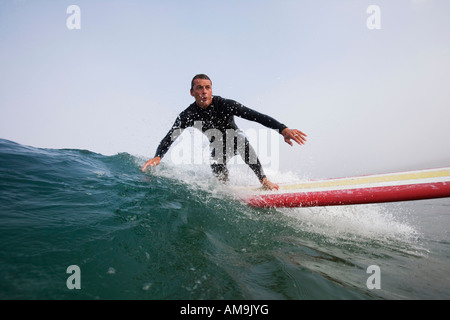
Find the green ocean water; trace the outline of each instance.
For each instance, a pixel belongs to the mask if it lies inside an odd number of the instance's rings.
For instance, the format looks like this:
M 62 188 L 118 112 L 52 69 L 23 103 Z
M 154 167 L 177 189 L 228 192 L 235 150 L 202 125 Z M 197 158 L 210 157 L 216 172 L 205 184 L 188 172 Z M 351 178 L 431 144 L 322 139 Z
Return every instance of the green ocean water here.
M 0 299 L 127 299 L 192 300 L 243 299 L 247 300 L 360 299 L 450 299 L 450 234 L 448 228 L 450 220 L 450 199 L 429 200 L 386 204 L 315 208 L 271 209 L 252 208 L 238 201 L 228 189 L 218 184 L 207 170 L 174 166 L 165 163 L 144 174 L 139 170 L 145 160 L 126 153 L 106 156 L 85 150 L 35 148 L 0 139 Z M 378 279 L 373 277 L 370 266 L 379 267 Z M 78 266 L 79 274 L 68 272 L 68 266 Z M 81 287 L 73 289 L 67 283 L 78 283 Z M 380 283 L 380 288 L 371 288 L 371 284 Z M 71 282 L 73 274 L 79 277 Z

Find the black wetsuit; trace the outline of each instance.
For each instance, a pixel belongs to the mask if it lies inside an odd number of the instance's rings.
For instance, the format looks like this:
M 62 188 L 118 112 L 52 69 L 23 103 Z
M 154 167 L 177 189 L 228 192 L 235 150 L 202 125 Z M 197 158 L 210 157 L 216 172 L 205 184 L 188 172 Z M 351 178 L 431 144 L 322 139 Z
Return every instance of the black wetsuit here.
M 233 100 L 223 98 L 219 96 L 213 96 L 211 105 L 205 109 L 198 107 L 195 102 L 179 114 L 175 122 L 170 130 L 158 146 L 155 156 L 162 158 L 183 129 L 190 127 L 195 127 L 202 130 L 208 137 L 211 145 L 211 167 L 215 175 L 222 180 L 228 180 L 228 172 L 226 164 L 230 157 L 239 153 L 246 163 L 253 171 L 261 181 L 265 175 L 259 160 L 247 139 L 238 128 L 234 120 L 234 116 L 257 122 L 269 128 L 276 130 L 280 133 L 287 127 L 271 117 L 248 108 Z M 233 142 L 225 142 L 231 137 L 233 138 Z M 181 130 L 176 132 L 177 128 Z M 239 148 L 241 146 L 246 149 Z

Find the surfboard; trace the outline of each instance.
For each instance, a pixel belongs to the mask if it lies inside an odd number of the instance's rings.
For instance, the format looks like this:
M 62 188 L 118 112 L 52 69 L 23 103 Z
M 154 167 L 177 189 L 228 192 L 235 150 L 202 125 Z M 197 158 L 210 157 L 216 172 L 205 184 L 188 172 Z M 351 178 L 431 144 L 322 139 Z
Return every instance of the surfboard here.
M 450 197 L 450 167 L 410 171 L 384 174 L 380 174 L 320 180 L 309 180 L 291 184 L 279 184 L 279 190 L 269 191 L 254 187 L 243 187 L 239 189 L 239 196 L 242 201 L 253 207 L 301 207 L 346 205 L 406 201 Z

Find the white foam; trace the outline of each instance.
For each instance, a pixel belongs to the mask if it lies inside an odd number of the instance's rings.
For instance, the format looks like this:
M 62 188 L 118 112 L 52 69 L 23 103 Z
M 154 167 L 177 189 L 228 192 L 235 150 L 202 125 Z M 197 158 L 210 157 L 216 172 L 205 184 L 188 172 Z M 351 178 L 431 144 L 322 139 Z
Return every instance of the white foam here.
M 289 226 L 300 232 L 307 232 L 323 236 L 326 241 L 340 243 L 349 241 L 353 243 L 366 242 L 375 242 L 391 246 L 399 246 L 407 250 L 415 251 L 418 247 L 417 242 L 420 234 L 408 221 L 409 212 L 400 206 L 380 204 L 368 204 L 364 205 L 333 206 L 323 207 L 295 208 L 278 208 L 273 210 L 279 213 Z M 193 165 L 189 166 L 166 163 L 151 169 L 152 174 L 178 180 L 188 184 L 190 188 L 205 191 L 212 197 L 223 198 L 232 195 L 232 191 L 217 181 L 208 165 Z M 237 166 L 229 166 L 230 174 L 230 186 L 237 186 L 259 185 L 257 178 L 251 170 L 245 165 Z M 292 172 L 275 172 L 266 171 L 267 176 L 273 181 L 279 183 L 289 183 L 295 181 L 307 180 L 307 174 Z M 255 211 L 249 210 L 249 215 Z
M 276 210 L 288 219 L 290 226 L 300 231 L 314 233 L 325 237 L 328 242 L 343 243 L 350 241 L 353 243 L 367 243 L 376 242 L 384 245 L 400 247 L 407 251 L 417 251 L 419 232 L 407 222 L 408 212 L 398 207 L 394 210 L 394 207 L 386 207 L 382 204 L 370 204 L 368 205 L 334 206 L 324 207 L 296 208 L 280 208 Z
M 354 240 L 387 242 L 398 241 L 404 243 L 416 243 L 420 233 L 408 222 L 409 212 L 400 205 L 384 204 L 366 204 L 364 205 L 330 206 L 324 207 L 294 208 L 280 208 L 274 209 L 288 219 L 290 226 L 298 230 L 305 231 L 325 236 L 330 241 Z M 279 183 L 297 183 L 301 181 L 309 180 L 308 173 L 271 171 L 266 170 L 267 175 L 271 181 Z M 245 179 L 241 184 L 245 185 Z

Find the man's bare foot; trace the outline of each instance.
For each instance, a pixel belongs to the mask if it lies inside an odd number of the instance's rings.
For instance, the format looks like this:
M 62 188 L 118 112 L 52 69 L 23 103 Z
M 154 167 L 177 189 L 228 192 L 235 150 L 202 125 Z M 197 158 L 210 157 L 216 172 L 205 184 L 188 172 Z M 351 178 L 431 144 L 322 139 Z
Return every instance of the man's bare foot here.
M 260 181 L 264 189 L 269 190 L 277 190 L 279 189 L 279 185 L 268 180 L 267 177 L 264 177 L 263 180 Z

